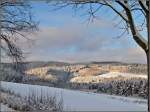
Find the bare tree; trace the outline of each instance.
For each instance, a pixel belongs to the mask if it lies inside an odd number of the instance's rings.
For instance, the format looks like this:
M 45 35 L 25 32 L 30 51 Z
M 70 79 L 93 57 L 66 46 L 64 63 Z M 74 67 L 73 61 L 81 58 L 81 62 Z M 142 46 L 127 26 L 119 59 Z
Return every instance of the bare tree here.
M 16 65 L 18 65 L 15 67 L 19 67 L 19 62 L 21 62 L 23 58 L 23 53 L 22 51 L 17 44 L 17 40 L 18 40 L 21 38 L 25 38 L 27 39 L 24 34 L 25 33 L 33 31 L 37 29 L 37 25 L 36 22 L 33 21 L 32 16 L 30 4 L 28 3 L 24 0 L 0 0 L 0 40 L 1 38 L 0 46 L 1 52 L 1 57 L 6 57 L 6 56 L 10 57 L 15 64 Z M 19 69 L 20 71 L 20 68 Z
M 46 0 L 49 2 L 54 3 L 52 4 L 58 8 L 56 9 L 60 9 L 68 6 L 72 6 L 75 10 L 82 9 L 86 6 L 87 12 L 89 15 L 89 20 L 92 20 L 97 17 L 98 11 L 102 11 L 100 10 L 104 7 L 110 9 L 115 13 L 113 14 L 118 16 L 116 17 L 119 17 L 119 21 L 118 23 L 118 19 L 114 18 L 116 19 L 118 24 L 115 26 L 119 26 L 123 31 L 119 37 L 123 37 L 126 33 L 129 34 L 131 34 L 136 43 L 145 51 L 147 58 L 147 64 L 149 65 L 150 63 L 149 58 L 150 56 L 148 44 L 148 37 L 150 29 L 149 28 L 149 3 L 150 5 L 149 0 L 58 0 L 57 2 L 52 0 Z M 150 75 L 149 71 L 148 70 L 148 93 L 150 99 Z M 150 112 L 150 100 L 149 98 L 148 101 L 148 109 Z M 144 36 L 142 33 L 142 32 L 146 33 Z M 123 22 L 123 28 L 122 26 L 121 22 L 122 24 Z

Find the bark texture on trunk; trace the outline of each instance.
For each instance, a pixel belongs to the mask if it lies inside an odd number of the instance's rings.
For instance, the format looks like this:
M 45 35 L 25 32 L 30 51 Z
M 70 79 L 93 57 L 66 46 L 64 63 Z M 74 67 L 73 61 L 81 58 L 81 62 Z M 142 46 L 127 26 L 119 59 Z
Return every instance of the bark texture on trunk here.
M 150 12 L 149 10 L 148 19 L 148 24 L 147 22 L 148 26 L 148 47 L 147 58 L 148 72 L 148 112 L 150 112 Z M 148 8 L 150 11 L 150 1 L 149 4 Z
M 147 58 L 147 65 L 148 69 L 147 67 L 148 71 L 147 69 L 148 73 L 147 76 L 148 74 L 148 112 L 150 112 L 150 67 L 149 69 L 150 65 L 150 61 L 149 57 L 150 59 L 150 54 L 149 49 L 147 53 L 146 52 Z

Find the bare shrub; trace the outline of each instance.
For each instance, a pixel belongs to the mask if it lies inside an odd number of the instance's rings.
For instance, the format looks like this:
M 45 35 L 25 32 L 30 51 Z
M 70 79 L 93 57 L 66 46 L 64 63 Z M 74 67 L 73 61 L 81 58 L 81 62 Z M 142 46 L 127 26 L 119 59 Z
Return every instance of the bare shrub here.
M 56 95 L 52 95 L 48 93 L 46 95 L 45 93 L 41 88 L 41 92 L 39 93 L 34 92 L 36 91 L 30 91 L 28 96 L 26 97 L 25 98 L 28 103 L 33 106 L 33 109 L 31 110 L 38 110 L 45 111 L 49 111 L 62 112 L 63 110 L 63 100 L 61 95 L 61 98 L 58 102 L 57 97 Z
M 0 70 L 0 80 L 3 81 L 8 81 L 17 82 L 21 82 L 23 77 L 23 74 L 15 70 L 11 67 L 6 67 L 1 65 Z
M 52 95 L 54 96 L 47 94 L 49 93 L 45 94 L 44 93 L 41 89 L 41 91 L 40 95 L 38 94 L 34 91 L 30 91 L 30 92 L 27 97 L 22 97 L 18 94 L 16 94 L 8 90 L 5 90 L 1 89 L 1 95 L 0 102 L 1 102 L 8 105 L 10 107 L 14 109 L 14 110 L 23 111 L 40 111 L 57 112 L 62 112 L 63 110 L 63 102 L 62 95 L 60 101 L 57 100 L 55 95 Z

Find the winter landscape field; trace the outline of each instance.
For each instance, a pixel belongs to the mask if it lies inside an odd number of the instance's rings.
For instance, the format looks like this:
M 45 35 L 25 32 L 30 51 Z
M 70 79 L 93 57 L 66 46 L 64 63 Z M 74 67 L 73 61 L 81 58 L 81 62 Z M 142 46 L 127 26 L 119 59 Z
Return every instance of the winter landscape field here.
M 18 72 L 13 70 L 10 64 L 3 64 L 1 71 L 2 74 L 1 79 L 1 91 L 2 95 L 1 100 L 1 109 L 4 110 L 12 110 L 10 109 L 17 111 L 26 110 L 41 110 L 62 111 L 147 111 L 147 88 L 146 84 L 147 78 L 145 65 L 141 65 L 127 64 L 126 65 L 120 64 L 90 64 L 92 63 L 86 64 L 68 64 L 52 62 L 47 63 L 41 62 L 39 63 L 33 62 L 31 63 L 26 63 L 27 66 L 25 70 L 25 74 Z
M 43 95 L 49 94 L 50 95 L 56 95 L 57 97 L 58 102 L 62 96 L 63 99 L 64 111 L 146 111 L 147 109 L 147 101 L 139 98 L 129 98 L 112 95 L 100 94 L 92 93 L 88 92 L 76 91 L 64 89 L 50 87 L 33 85 L 23 84 L 7 82 L 3 82 L 2 80 L 1 85 L 1 87 L 6 90 L 9 90 L 13 92 L 22 96 L 23 97 L 27 96 L 31 91 L 35 91 L 39 96 L 42 90 L 43 91 Z M 2 109 L 4 109 L 4 106 L 2 106 Z M 5 108 L 6 110 L 8 109 L 6 108 Z

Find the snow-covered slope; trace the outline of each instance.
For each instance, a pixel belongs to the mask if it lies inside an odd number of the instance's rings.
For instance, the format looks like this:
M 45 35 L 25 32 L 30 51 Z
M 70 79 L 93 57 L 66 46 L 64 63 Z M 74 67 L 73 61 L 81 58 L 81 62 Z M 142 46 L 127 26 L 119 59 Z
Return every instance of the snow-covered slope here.
M 121 76 L 121 77 L 134 78 L 147 78 L 147 75 L 142 74 L 138 75 L 130 73 L 126 73 L 114 72 L 110 72 L 105 74 L 99 75 L 99 77 L 104 78 L 118 77 Z
M 1 86 L 2 88 L 10 90 L 16 93 L 17 94 L 19 94 L 24 97 L 25 96 L 26 96 L 31 92 L 35 91 L 38 94 L 40 94 L 42 90 L 45 94 L 45 95 L 49 94 L 50 95 L 56 95 L 59 101 L 60 96 L 64 97 L 63 98 L 64 106 L 64 110 L 67 111 L 106 111 L 146 111 L 147 109 L 147 101 L 142 99 L 130 98 L 123 97 L 110 95 L 100 94 L 91 93 L 78 91 L 69 90 L 57 88 L 42 86 L 37 85 L 19 84 L 19 83 L 3 82 L 1 80 Z M 43 93 L 42 95 L 44 95 Z
M 70 82 L 75 83 L 88 83 L 93 82 L 93 81 L 97 83 L 101 81 L 100 80 L 104 79 L 105 78 L 117 78 L 121 77 L 126 78 L 138 78 L 147 79 L 147 75 L 143 74 L 135 75 L 137 74 L 128 73 L 114 72 L 110 72 L 108 73 L 107 73 L 95 76 L 83 76 L 77 75 L 70 80 Z
M 6 105 L 5 105 L 1 103 L 0 104 L 0 112 L 17 112 L 13 110 Z

